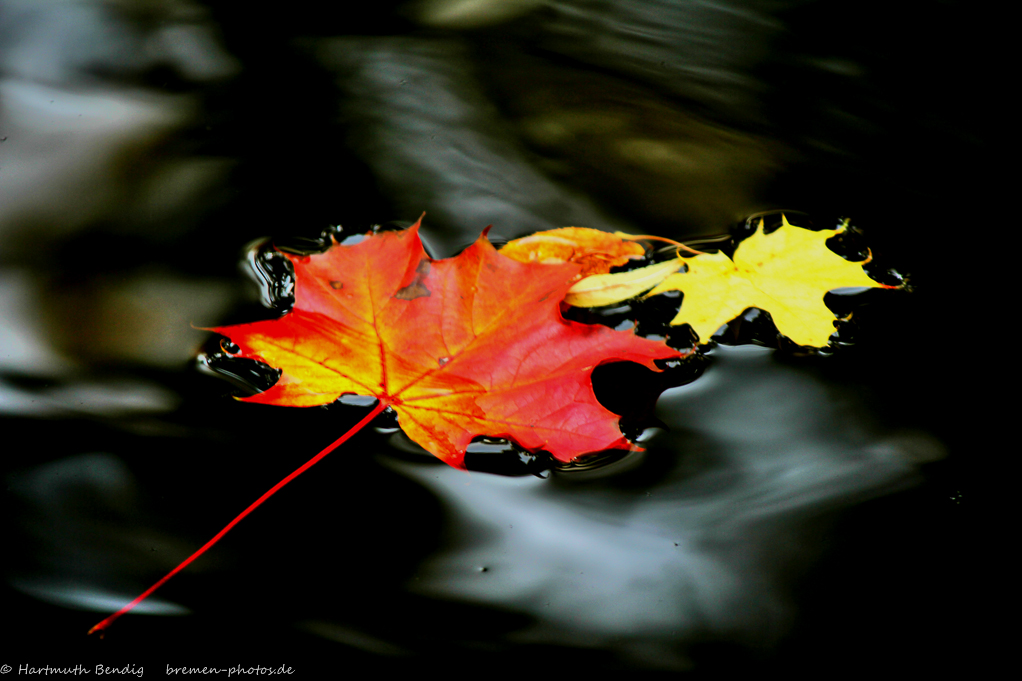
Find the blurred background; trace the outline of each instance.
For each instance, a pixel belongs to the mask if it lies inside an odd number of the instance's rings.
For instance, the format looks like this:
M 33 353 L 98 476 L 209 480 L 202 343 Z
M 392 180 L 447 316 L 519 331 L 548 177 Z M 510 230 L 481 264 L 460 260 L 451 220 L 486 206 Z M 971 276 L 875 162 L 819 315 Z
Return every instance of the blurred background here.
M 573 671 L 780 671 L 971 666 L 981 659 L 994 548 L 978 538 L 992 520 L 984 478 L 992 475 L 1003 411 L 990 390 L 997 370 L 978 365 L 976 333 L 991 326 L 999 279 L 963 251 L 991 248 L 971 237 L 996 230 L 990 120 L 1002 85 L 986 41 L 988 17 L 958 1 L 838 3 L 808 0 L 386 0 L 358 8 L 301 0 L 261 10 L 214 0 L 0 0 L 0 416 L 4 437 L 4 664 L 132 663 L 154 672 L 166 665 L 290 665 L 300 673 L 369 662 L 382 669 L 527 670 L 553 662 Z M 725 236 L 750 215 L 783 209 L 820 228 L 851 216 L 881 265 L 909 274 L 915 292 L 861 297 L 852 344 L 825 358 L 774 350 L 761 332 L 715 348 L 701 378 L 663 394 L 645 454 L 585 470 L 509 475 L 449 470 L 386 432 L 365 432 L 290 486 L 101 640 L 84 632 L 175 566 L 260 494 L 358 421 L 365 408 L 282 409 L 234 402 L 232 385 L 201 372 L 194 358 L 210 341 L 199 328 L 274 316 L 238 267 L 257 240 L 313 238 L 333 224 L 354 235 L 378 223 L 407 224 L 426 211 L 424 235 L 435 257 L 453 256 L 490 223 L 495 240 L 570 224 L 691 240 Z M 610 371 L 604 393 L 625 393 L 644 377 Z

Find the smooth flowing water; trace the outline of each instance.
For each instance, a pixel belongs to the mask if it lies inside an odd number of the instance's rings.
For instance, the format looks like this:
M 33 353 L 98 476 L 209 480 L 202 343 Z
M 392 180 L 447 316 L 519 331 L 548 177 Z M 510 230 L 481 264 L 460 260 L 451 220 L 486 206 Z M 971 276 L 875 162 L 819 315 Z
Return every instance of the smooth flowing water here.
M 977 540 L 1001 414 L 989 391 L 996 369 L 978 367 L 976 335 L 990 323 L 991 296 L 964 298 L 960 283 L 986 275 L 964 257 L 972 227 L 994 223 L 983 169 L 992 132 L 981 120 L 987 88 L 976 12 L 951 1 L 891 11 L 880 3 L 580 0 L 379 2 L 354 16 L 331 3 L 299 2 L 256 12 L 217 2 L 0 1 L 0 421 L 4 425 L 4 619 L 0 666 L 134 665 L 150 675 L 181 667 L 290 666 L 299 674 L 344 672 L 357 663 L 392 671 L 523 672 L 554 663 L 572 672 L 864 671 L 892 663 L 930 670 L 974 663 L 982 628 L 983 574 L 993 548 Z M 835 310 L 854 313 L 829 357 L 780 350 L 768 318 L 752 313 L 728 330 L 692 382 L 665 391 L 654 408 L 661 427 L 643 433 L 645 452 L 556 470 L 498 440 L 474 444 L 472 473 L 448 468 L 413 445 L 385 417 L 293 483 L 101 639 L 84 633 L 180 562 L 248 504 L 360 419 L 368 405 L 352 398 L 324 408 L 288 409 L 238 403 L 231 393 L 275 378 L 246 364 L 195 362 L 200 351 L 214 357 L 220 340 L 198 328 L 272 317 L 289 294 L 288 270 L 266 253 L 265 239 L 307 250 L 330 224 L 350 239 L 378 224 L 407 225 L 425 210 L 423 237 L 435 258 L 453 256 L 490 223 L 494 241 L 570 224 L 655 235 L 717 247 L 751 215 L 782 211 L 823 228 L 851 215 L 879 266 L 908 274 L 914 291 L 827 298 Z M 647 376 L 609 367 L 596 377 L 601 397 L 625 411 Z M 626 307 L 603 321 L 629 326 Z

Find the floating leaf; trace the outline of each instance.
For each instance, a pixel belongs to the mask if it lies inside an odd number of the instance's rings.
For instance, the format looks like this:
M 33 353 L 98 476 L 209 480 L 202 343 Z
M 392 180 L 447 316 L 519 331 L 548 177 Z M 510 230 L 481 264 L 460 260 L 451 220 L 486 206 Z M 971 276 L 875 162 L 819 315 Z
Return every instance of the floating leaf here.
M 252 503 L 213 538 L 145 592 L 89 630 L 100 633 L 196 559 L 262 503 L 390 407 L 410 438 L 452 466 L 462 466 L 466 447 L 479 434 L 508 439 L 533 452 L 543 450 L 566 462 L 590 452 L 632 446 L 619 429 L 618 417 L 598 403 L 592 390 L 591 373 L 598 364 L 631 360 L 656 371 L 655 360 L 684 356 L 665 344 L 601 326 L 566 321 L 559 312 L 563 303 L 593 307 L 624 301 L 655 285 L 646 297 L 673 290 L 683 291 L 682 304 L 671 325 L 689 324 L 703 343 L 721 326 L 751 307 L 769 311 L 779 331 L 800 345 L 822 347 L 833 333 L 835 316 L 822 302 L 826 292 L 843 287 L 898 288 L 873 281 L 861 267 L 870 259 L 852 263 L 826 248 L 825 241 L 846 229 L 813 231 L 791 226 L 782 215 L 782 227 L 766 236 L 761 219 L 755 233 L 737 246 L 733 260 L 722 254 L 701 254 L 610 275 L 609 269 L 644 255 L 644 248 L 624 235 L 579 228 L 553 230 L 510 242 L 499 254 L 483 236 L 454 259 L 432 260 L 422 249 L 417 223 L 405 231 L 374 233 L 350 245 L 334 243 L 325 253 L 309 256 L 287 255 L 295 269 L 295 305 L 280 319 L 213 329 L 233 340 L 223 351 L 265 363 L 282 371 L 275 386 L 244 401 L 276 405 L 308 407 L 328 404 L 349 393 L 373 396 L 379 401 L 356 425 Z
M 295 268 L 295 306 L 283 318 L 214 329 L 237 344 L 240 356 L 255 359 L 283 371 L 275 386 L 244 401 L 267 404 L 305 407 L 329 404 L 345 393 L 374 396 L 397 412 L 400 426 L 410 438 L 447 463 L 461 467 L 466 446 L 478 435 L 508 438 L 530 451 L 546 450 L 562 462 L 598 450 L 631 447 L 618 428 L 619 417 L 600 405 L 592 391 L 591 372 L 598 364 L 630 360 L 655 370 L 654 360 L 680 357 L 680 353 L 658 342 L 637 337 L 633 333 L 564 320 L 559 307 L 582 267 L 573 263 L 543 264 L 518 262 L 498 253 L 483 236 L 454 259 L 433 260 L 422 250 L 417 224 L 405 231 L 371 234 L 354 245 L 335 244 L 323 254 L 289 257 Z
M 846 260 L 829 249 L 824 242 L 846 229 L 813 231 L 791 225 L 782 215 L 782 226 L 769 235 L 764 233 L 762 218 L 755 233 L 738 245 L 733 260 L 722 253 L 701 255 L 683 259 L 688 271 L 671 275 L 646 295 L 650 296 L 672 290 L 680 290 L 684 294 L 681 306 L 671 325 L 689 324 L 702 342 L 706 343 L 715 331 L 752 306 L 769 312 L 779 332 L 801 346 L 824 347 L 834 330 L 836 317 L 822 301 L 828 291 L 848 287 L 897 288 L 876 282 L 865 273 L 863 266 L 869 259 L 858 262 Z

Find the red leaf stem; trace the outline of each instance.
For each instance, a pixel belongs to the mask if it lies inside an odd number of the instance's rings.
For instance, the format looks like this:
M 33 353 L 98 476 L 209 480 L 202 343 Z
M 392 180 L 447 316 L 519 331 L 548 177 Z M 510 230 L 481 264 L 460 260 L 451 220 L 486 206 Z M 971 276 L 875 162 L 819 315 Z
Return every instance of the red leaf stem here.
M 204 545 L 140 595 L 119 610 L 91 628 L 88 633 L 102 632 L 121 616 L 130 611 L 175 575 L 180 572 L 214 545 L 243 519 L 283 487 L 317 463 L 327 455 L 363 428 L 389 405 L 381 399 L 372 410 L 348 431 L 300 467 L 284 478 L 262 495 L 229 523 Z

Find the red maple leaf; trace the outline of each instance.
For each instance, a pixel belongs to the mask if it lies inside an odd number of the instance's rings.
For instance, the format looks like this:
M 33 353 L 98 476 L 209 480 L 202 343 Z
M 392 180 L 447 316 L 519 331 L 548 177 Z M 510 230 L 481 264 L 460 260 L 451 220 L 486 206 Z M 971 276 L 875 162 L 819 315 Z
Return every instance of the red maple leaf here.
M 633 333 L 564 320 L 559 305 L 581 269 L 576 263 L 538 264 L 517 262 L 498 253 L 483 235 L 457 257 L 433 261 L 422 249 L 417 223 L 405 231 L 370 234 L 354 245 L 335 244 L 322 255 L 288 256 L 295 267 L 295 303 L 291 312 L 279 319 L 213 329 L 231 339 L 240 349 L 240 356 L 258 360 L 284 372 L 273 387 L 244 401 L 287 406 L 329 405 L 345 392 L 373 396 L 397 412 L 400 426 L 410 438 L 447 463 L 461 467 L 466 447 L 475 436 L 506 437 L 533 452 L 545 449 L 562 462 L 599 450 L 630 447 L 618 426 L 619 417 L 598 403 L 592 389 L 591 372 L 598 364 L 627 360 L 655 369 L 654 360 L 681 356 L 663 343 L 637 337 Z
M 375 396 L 379 404 L 350 430 L 256 500 L 207 543 L 133 601 L 89 630 L 101 632 L 201 555 L 258 506 L 353 435 L 389 406 L 397 412 L 400 426 L 410 438 L 452 466 L 462 467 L 466 448 L 475 436 L 507 437 L 532 452 L 543 450 L 562 461 L 605 449 L 632 447 L 619 429 L 619 417 L 597 402 L 590 379 L 595 366 L 614 361 L 633 361 L 656 371 L 655 360 L 683 356 L 663 343 L 637 337 L 632 333 L 563 319 L 560 306 L 582 265 L 521 263 L 499 254 L 483 235 L 454 259 L 434 260 L 423 251 L 417 223 L 405 231 L 367 234 L 359 243 L 334 245 L 322 255 L 289 256 L 296 273 L 294 309 L 279 319 L 212 329 L 230 338 L 239 348 L 239 356 L 260 361 L 283 371 L 274 387 L 244 400 L 265 404 L 308 407 L 329 404 L 345 393 Z

